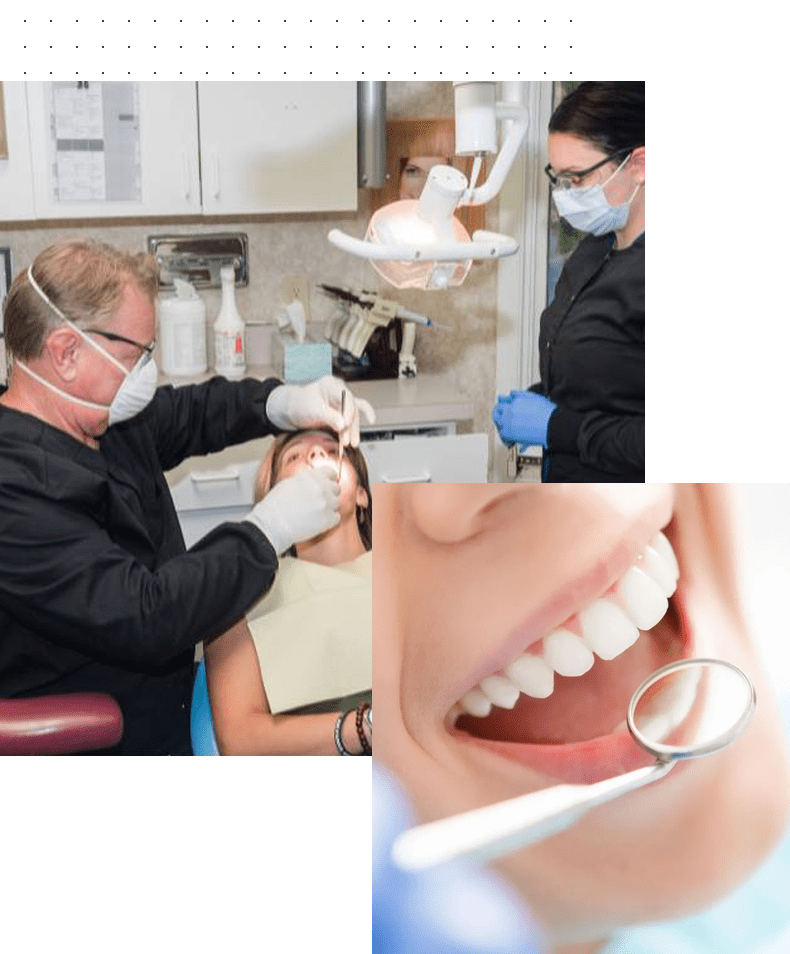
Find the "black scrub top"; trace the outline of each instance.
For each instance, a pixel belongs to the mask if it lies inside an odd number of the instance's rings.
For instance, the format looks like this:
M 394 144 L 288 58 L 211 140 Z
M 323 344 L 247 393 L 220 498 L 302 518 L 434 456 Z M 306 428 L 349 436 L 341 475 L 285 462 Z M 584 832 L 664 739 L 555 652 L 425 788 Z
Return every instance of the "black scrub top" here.
M 644 482 L 645 454 L 644 404 L 645 386 L 645 233 L 623 250 L 614 248 L 614 234 L 601 236 L 585 236 L 562 270 L 553 300 L 541 316 L 539 344 L 541 383 L 531 388 L 550 397 L 559 407 L 550 417 L 543 480 L 555 482 Z
M 275 432 L 265 413 L 266 399 L 278 380 L 231 382 L 216 377 L 203 385 L 159 388 L 149 408 L 132 420 L 109 428 L 96 451 L 36 418 L 0 405 L 0 697 L 22 697 L 84 691 L 109 692 L 118 702 L 124 715 L 124 739 L 110 754 L 189 754 L 189 706 L 195 643 L 224 632 L 270 587 L 279 561 L 273 547 L 257 527 L 247 521 L 220 525 L 187 551 L 164 474 L 184 459 Z

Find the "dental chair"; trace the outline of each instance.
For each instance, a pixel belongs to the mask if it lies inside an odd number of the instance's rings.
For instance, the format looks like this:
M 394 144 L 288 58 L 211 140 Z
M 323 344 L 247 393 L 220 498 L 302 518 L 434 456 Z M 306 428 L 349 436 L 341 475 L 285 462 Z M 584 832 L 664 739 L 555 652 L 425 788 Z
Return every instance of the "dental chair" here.
M 193 752 L 194 756 L 202 756 L 219 755 L 214 732 L 213 722 L 207 686 L 205 659 L 201 659 L 197 671 L 193 691 L 190 718 L 190 729 Z
M 120 742 L 123 731 L 123 717 L 119 706 L 111 696 L 100 693 L 75 693 L 20 699 L 0 699 L 0 755 L 54 755 L 73 754 L 110 748 Z

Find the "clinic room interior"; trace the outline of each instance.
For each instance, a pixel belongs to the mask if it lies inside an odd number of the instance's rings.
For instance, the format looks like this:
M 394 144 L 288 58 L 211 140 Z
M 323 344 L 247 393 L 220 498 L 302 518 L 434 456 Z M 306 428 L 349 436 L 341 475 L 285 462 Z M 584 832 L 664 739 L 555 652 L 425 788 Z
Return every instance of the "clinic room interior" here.
M 123 751 L 236 753 L 371 754 L 370 558 L 376 487 L 644 481 L 644 82 L 100 82 L 3 82 L 0 151 L 0 244 L 4 305 L 2 408 L 9 442 L 4 543 L 9 630 L 4 694 L 22 699 L 60 690 L 100 689 L 108 696 L 107 720 Z M 41 496 L 58 502 L 40 545 L 43 561 L 58 552 L 57 527 L 82 505 L 84 471 L 68 464 L 69 489 L 49 487 L 64 454 L 55 427 L 106 459 L 112 512 L 86 526 L 129 571 L 108 575 L 92 541 L 80 549 L 86 601 L 113 582 L 114 608 L 97 607 L 96 633 L 74 635 L 67 565 L 53 578 L 49 623 L 27 618 L 27 593 L 36 572 L 18 574 L 14 547 L 21 506 L 40 523 Z M 169 574 L 251 525 L 260 573 L 253 582 L 205 578 L 191 634 L 185 622 L 167 634 Z M 127 463 L 129 449 L 110 449 L 117 437 L 171 426 L 180 413 L 189 421 L 151 463 Z M 317 601 L 298 646 L 284 646 L 286 622 L 305 587 L 335 603 Z M 336 487 L 302 485 L 303 506 L 288 501 L 288 488 L 301 464 L 316 472 L 336 458 Z M 29 482 L 31 425 L 56 443 L 39 488 Z M 153 725 L 131 679 L 139 664 L 172 720 Z M 233 683 L 253 673 L 248 703 L 264 717 L 242 722 Z M 305 737 L 294 741 L 277 718 L 299 712 Z M 311 626 L 320 617 L 344 619 L 345 643 L 326 624 Z M 105 290 L 85 291 L 103 275 L 116 276 Z M 108 613 L 119 645 L 103 641 Z M 164 664 L 174 685 L 153 687 Z M 140 488 L 136 503 L 124 498 L 125 482 Z M 274 435 L 306 429 L 290 445 Z M 109 684 L 101 675 L 105 653 L 112 659 Z M 144 541 L 130 542 L 140 521 L 147 528 Z M 89 670 L 67 654 L 77 646 Z M 337 567 L 362 566 L 345 578 Z
M 447 161 L 470 176 L 473 158 L 452 156 L 456 107 L 452 82 L 308 83 L 333 89 L 332 97 L 301 122 L 316 123 L 316 110 L 323 113 L 318 138 L 292 121 L 285 124 L 287 140 L 271 143 L 244 141 L 236 151 L 226 143 L 209 142 L 204 110 L 220 114 L 224 127 L 214 135 L 227 138 L 253 127 L 247 120 L 256 109 L 282 111 L 286 117 L 309 113 L 306 102 L 288 103 L 288 83 L 259 83 L 280 91 L 259 103 L 252 83 L 138 83 L 140 169 L 129 168 L 124 175 L 142 175 L 141 195 L 133 202 L 92 201 L 79 194 L 70 202 L 65 191 L 80 186 L 61 171 L 62 200 L 52 201 L 52 182 L 38 179 L 53 156 L 43 116 L 48 107 L 46 84 L 5 83 L 5 124 L 11 147 L 29 134 L 34 182 L 18 178 L 19 149 L 10 149 L 3 205 L 19 207 L 18 213 L 0 215 L 0 248 L 5 249 L 7 281 L 49 244 L 65 238 L 89 238 L 134 251 L 150 251 L 149 240 L 167 239 L 154 252 L 171 270 L 163 273 L 162 297 L 173 296 L 174 236 L 242 235 L 244 264 L 237 267 L 235 301 L 244 324 L 247 365 L 254 374 L 283 373 L 284 356 L 277 329 L 295 299 L 307 297 L 307 341 L 321 342 L 328 327 L 346 315 L 348 303 L 324 288 L 374 293 L 422 319 L 422 323 L 390 321 L 385 370 L 365 369 L 364 363 L 385 335 L 373 335 L 359 361 L 352 357 L 349 378 L 377 410 L 377 426 L 401 436 L 419 435 L 425 442 L 382 467 L 382 479 L 452 481 L 511 480 L 540 480 L 540 448 L 533 444 L 524 456 L 500 439 L 491 415 L 499 395 L 530 386 L 539 379 L 538 324 L 552 282 L 579 233 L 561 225 L 550 207 L 546 129 L 552 108 L 574 84 L 530 83 L 490 84 L 497 100 L 512 99 L 522 105 L 529 120 L 502 182 L 485 204 L 458 210 L 457 216 L 470 234 L 479 229 L 507 235 L 517 252 L 475 260 L 461 284 L 450 289 L 393 286 L 363 258 L 332 244 L 327 237 L 334 230 L 361 239 L 375 210 L 402 197 L 416 198 L 426 178 L 417 179 L 404 167 L 415 152 L 426 167 Z M 214 369 L 212 328 L 221 307 L 220 263 L 238 258 L 236 245 L 219 243 L 208 281 L 206 270 L 179 275 L 192 280 L 206 310 L 208 372 Z M 486 154 L 477 181 L 479 186 L 496 161 L 512 120 L 496 119 L 494 152 Z M 160 118 L 146 115 L 154 109 L 180 114 L 165 146 Z M 157 162 L 157 177 L 172 184 L 168 191 L 148 181 L 147 162 Z M 183 376 L 193 363 L 189 356 L 173 355 L 169 363 Z M 271 178 L 272 185 L 262 191 L 246 181 L 257 173 Z M 259 163 L 254 153 L 276 149 L 277 162 Z M 237 167 L 245 181 L 234 191 L 229 183 Z M 395 350 L 414 357 L 398 370 Z M 192 246 L 180 252 L 200 256 L 206 249 Z M 193 214 L 158 212 L 175 205 Z M 197 141 L 195 85 L 201 140 Z M 160 138 L 157 145 L 146 140 L 146 131 Z M 26 108 L 27 130 L 17 114 Z M 172 102 L 161 92 L 175 87 Z M 234 214 L 217 214 L 224 203 Z M 142 200 L 147 214 L 134 214 Z M 186 105 L 184 87 L 192 85 Z

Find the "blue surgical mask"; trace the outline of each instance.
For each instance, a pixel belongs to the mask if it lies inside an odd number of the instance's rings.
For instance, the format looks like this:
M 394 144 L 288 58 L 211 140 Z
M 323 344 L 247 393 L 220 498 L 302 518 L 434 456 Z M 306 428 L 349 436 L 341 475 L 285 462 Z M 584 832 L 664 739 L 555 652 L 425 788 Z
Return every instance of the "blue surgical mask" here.
M 578 187 L 565 190 L 553 189 L 552 196 L 558 214 L 574 228 L 598 236 L 623 229 L 626 224 L 632 203 L 640 187 L 639 183 L 627 203 L 614 206 L 608 200 L 603 189 L 623 167 L 630 157 L 626 157 L 624 161 L 606 181 L 586 188 Z
M 79 334 L 87 343 L 98 351 L 122 371 L 125 376 L 110 405 L 103 405 L 80 398 L 70 394 L 34 372 L 23 361 L 15 360 L 14 366 L 21 369 L 48 389 L 71 401 L 93 409 L 107 411 L 109 415 L 109 426 L 130 419 L 142 411 L 151 401 L 156 390 L 158 373 L 156 363 L 148 353 L 144 353 L 130 371 L 117 359 L 65 316 L 54 304 L 37 284 L 32 275 L 32 266 L 28 270 L 28 277 L 34 290 L 66 324 Z

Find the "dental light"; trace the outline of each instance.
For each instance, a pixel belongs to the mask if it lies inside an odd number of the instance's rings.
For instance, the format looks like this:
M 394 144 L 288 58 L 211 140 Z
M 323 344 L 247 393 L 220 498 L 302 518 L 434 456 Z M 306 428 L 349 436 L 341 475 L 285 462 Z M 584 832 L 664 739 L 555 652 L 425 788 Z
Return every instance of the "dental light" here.
M 456 155 L 475 156 L 470 180 L 452 166 L 438 165 L 432 168 L 419 200 L 399 200 L 378 210 L 372 217 L 364 240 L 356 239 L 335 228 L 327 237 L 338 248 L 368 260 L 382 277 L 397 288 L 439 289 L 460 285 L 468 274 L 473 260 L 499 258 L 516 252 L 519 244 L 508 236 L 483 230 L 476 230 L 471 238 L 454 213 L 458 207 L 486 204 L 498 194 L 513 163 L 527 129 L 527 113 L 522 104 L 495 102 L 495 84 L 491 82 L 455 83 Z M 476 181 L 484 155 L 497 153 L 497 120 L 510 121 L 502 146 L 485 183 L 477 186 Z

